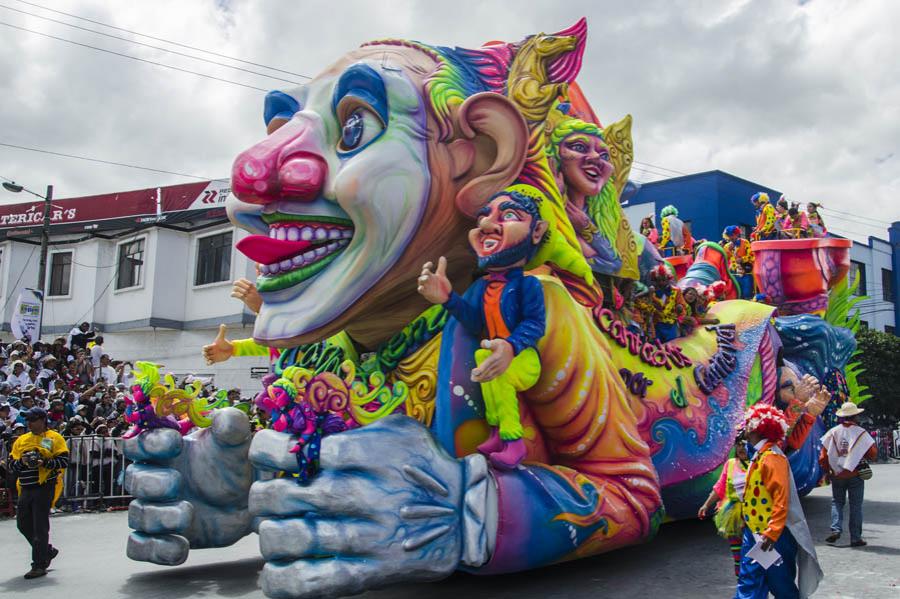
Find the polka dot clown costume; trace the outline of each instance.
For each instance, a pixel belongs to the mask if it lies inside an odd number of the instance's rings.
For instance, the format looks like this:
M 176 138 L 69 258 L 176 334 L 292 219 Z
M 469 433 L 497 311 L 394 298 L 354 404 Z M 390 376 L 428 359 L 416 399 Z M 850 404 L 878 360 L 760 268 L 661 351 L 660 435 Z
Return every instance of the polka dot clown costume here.
M 748 468 L 742 508 L 744 523 L 740 568 L 735 599 L 764 599 L 770 592 L 779 599 L 807 597 L 814 592 L 822 575 L 787 458 L 779 447 L 786 436 L 789 428 L 787 419 L 782 411 L 772 405 L 758 404 L 749 409 L 745 417 L 744 430 L 755 454 Z M 777 551 L 782 558 L 767 569 L 746 555 L 759 542 L 764 549 Z

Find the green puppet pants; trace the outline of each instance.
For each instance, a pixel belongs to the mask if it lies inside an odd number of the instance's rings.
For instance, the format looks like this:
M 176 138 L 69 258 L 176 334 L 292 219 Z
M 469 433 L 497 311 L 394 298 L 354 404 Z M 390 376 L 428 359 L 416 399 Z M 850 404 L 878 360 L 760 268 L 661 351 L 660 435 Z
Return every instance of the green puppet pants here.
M 534 348 L 527 348 L 513 358 L 508 369 L 494 380 L 480 383 L 485 409 L 485 417 L 488 424 L 493 427 L 498 427 L 500 438 L 506 441 L 522 439 L 524 429 L 521 425 L 517 393 L 528 389 L 535 385 L 541 373 L 541 366 L 539 356 Z M 493 353 L 486 349 L 478 349 L 475 353 L 476 364 L 479 366 Z

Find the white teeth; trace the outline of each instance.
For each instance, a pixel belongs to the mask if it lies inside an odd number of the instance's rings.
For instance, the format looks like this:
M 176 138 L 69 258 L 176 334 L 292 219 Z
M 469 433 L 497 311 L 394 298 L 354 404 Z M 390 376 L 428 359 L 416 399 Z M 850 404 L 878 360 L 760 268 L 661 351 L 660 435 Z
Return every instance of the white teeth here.
M 273 228 L 269 230 L 269 236 L 270 238 L 275 239 L 277 230 L 274 228 Z
M 327 235 L 327 233 L 325 229 L 319 228 L 315 230 L 315 239 L 318 240 L 322 240 L 326 239 Z
M 287 235 L 285 228 L 281 227 L 277 229 L 276 230 L 276 239 L 279 240 L 285 240 Z
M 310 251 L 305 252 L 302 256 L 303 260 L 308 263 L 313 261 L 315 259 L 316 255 L 315 251 L 310 250 Z
M 294 227 L 290 227 L 287 231 L 287 239 L 290 241 L 298 241 L 300 237 L 300 232 L 298 228 Z
M 307 226 L 302 228 L 300 235 L 300 239 L 306 241 L 310 241 L 313 237 L 313 229 Z
M 339 247 L 339 243 L 334 242 L 327 244 L 326 249 L 330 252 L 335 250 Z
M 292 266 L 292 260 L 290 259 L 286 259 L 280 262 L 280 266 L 282 270 L 287 270 L 291 268 Z
M 328 233 L 328 238 L 331 239 L 337 239 L 341 237 L 341 232 L 337 229 L 331 229 Z
M 325 254 L 327 250 L 325 246 L 320 246 L 315 249 L 315 254 L 317 257 L 321 257 Z
M 292 260 L 292 263 L 293 267 L 299 267 L 304 265 L 304 261 L 301 255 L 297 255 L 299 256 L 295 256 Z
M 342 239 L 337 242 L 339 246 L 343 247 L 344 246 L 348 245 L 350 241 L 349 239 Z
M 353 232 L 350 230 L 343 230 L 342 232 L 341 230 L 341 235 L 344 239 L 348 239 L 352 237 Z
M 262 264 L 259 267 L 261 273 L 264 274 L 268 274 L 270 270 L 268 265 Z

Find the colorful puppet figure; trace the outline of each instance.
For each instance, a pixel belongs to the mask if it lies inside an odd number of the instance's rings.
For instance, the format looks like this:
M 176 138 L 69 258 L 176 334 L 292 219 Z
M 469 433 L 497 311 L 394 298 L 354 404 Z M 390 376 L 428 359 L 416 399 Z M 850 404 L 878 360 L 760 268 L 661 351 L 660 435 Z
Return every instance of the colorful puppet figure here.
M 656 338 L 664 343 L 672 340 L 679 336 L 679 324 L 689 315 L 690 309 L 685 302 L 681 290 L 674 286 L 674 276 L 666 265 L 661 264 L 651 272 L 650 279 L 652 292 L 651 296 L 654 306 L 654 323 Z
M 735 599 L 753 599 L 766 596 L 769 591 L 777 597 L 807 597 L 815 591 L 822 576 L 812 539 L 805 519 L 788 460 L 779 447 L 789 428 L 787 420 L 781 411 L 769 404 L 756 404 L 746 413 L 744 425 L 745 434 L 754 454 L 747 472 L 742 508 L 744 521 L 741 565 Z M 773 564 L 767 569 L 746 554 L 757 545 L 765 552 L 775 549 L 781 557 L 781 561 Z
M 740 299 L 752 299 L 754 289 L 753 272 L 754 255 L 749 241 L 742 237 L 740 227 L 732 225 L 725 228 L 722 238 L 726 240 L 724 248 L 728 257 L 728 267 L 730 272 L 738 281 L 740 288 Z
M 308 397 L 297 388 L 297 383 L 304 383 L 302 369 L 295 367 L 288 367 L 282 372 L 282 376 L 273 381 L 269 380 L 264 389 L 257 397 L 256 402 L 259 407 L 266 411 L 271 428 L 276 431 L 297 436 L 297 441 L 291 451 L 296 457 L 298 466 L 297 479 L 299 483 L 305 483 L 318 472 L 322 437 L 346 430 L 347 426 L 341 417 L 322 406 L 313 406 Z
M 778 235 L 776 229 L 776 215 L 775 210 L 770 203 L 768 194 L 764 192 L 758 192 L 751 197 L 750 201 L 756 209 L 756 225 L 751 235 L 751 240 L 754 241 L 776 239 Z
M 822 217 L 818 210 L 819 210 L 820 205 L 816 203 L 810 202 L 807 205 L 807 212 L 811 237 L 824 237 L 828 234 Z
M 654 215 L 651 214 L 643 218 L 640 224 L 640 234 L 644 236 L 651 243 L 655 245 L 658 241 L 659 235 L 658 231 L 655 226 L 653 221 Z
M 679 211 L 674 205 L 667 205 L 661 211 L 660 215 L 661 229 L 662 231 L 657 245 L 660 251 L 664 255 L 678 255 L 682 253 L 685 244 L 684 227 L 684 223 L 679 217 Z
M 618 202 L 618 192 L 613 181 L 614 167 L 600 127 L 576 118 L 567 118 L 556 125 L 550 136 L 550 152 L 556 163 L 560 186 L 567 198 L 566 213 L 578 236 L 578 240 L 585 257 L 594 272 L 607 275 L 617 275 L 622 267 L 622 259 L 616 247 L 620 219 L 624 218 Z
M 540 219 L 538 200 L 517 191 L 505 190 L 493 196 L 477 215 L 477 226 L 469 232 L 469 242 L 478 257 L 478 266 L 489 274 L 472 284 L 463 297 L 456 294 L 446 276 L 446 260 L 442 256 L 434 272 L 431 263 L 426 263 L 418 280 L 420 293 L 432 303 L 441 304 L 473 335 L 488 334 L 475 354 L 477 367 L 471 373 L 472 380 L 480 383 L 485 404 L 485 419 L 491 427 L 491 436 L 477 448 L 498 468 L 514 468 L 526 454 L 517 393 L 531 388 L 540 377 L 541 366 L 535 345 L 545 332 L 545 308 L 542 288 L 539 279 L 524 275 L 522 268 L 534 253 L 547 230 L 547 222 Z

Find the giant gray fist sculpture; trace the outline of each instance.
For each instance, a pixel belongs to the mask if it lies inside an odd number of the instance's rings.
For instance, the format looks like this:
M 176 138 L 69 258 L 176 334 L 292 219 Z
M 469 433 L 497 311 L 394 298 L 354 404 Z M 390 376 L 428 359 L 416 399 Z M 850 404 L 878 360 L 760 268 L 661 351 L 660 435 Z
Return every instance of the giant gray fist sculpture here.
M 183 445 L 174 431 L 152 430 L 129 442 L 127 455 L 138 462 L 125 475 L 134 496 L 129 523 L 136 530 L 129 540 L 128 555 L 134 559 L 172 565 L 183 562 L 190 548 L 225 546 L 251 531 L 252 516 L 259 517 L 260 548 L 267 563 L 261 575 L 262 589 L 271 597 L 319 597 L 351 594 L 398 581 L 440 579 L 462 565 L 479 566 L 489 558 L 496 527 L 496 491 L 484 458 L 476 454 L 459 461 L 449 456 L 420 423 L 404 416 L 390 417 L 364 428 L 326 437 L 321 448 L 321 473 L 305 486 L 288 475 L 276 479 L 273 473 L 297 471 L 296 457 L 289 452 L 295 442 L 290 436 L 269 430 L 258 432 L 247 450 L 248 442 L 234 431 L 249 429 L 244 415 L 230 408 L 216 414 L 212 427 L 185 437 Z M 250 488 L 250 463 L 257 469 L 257 479 Z

